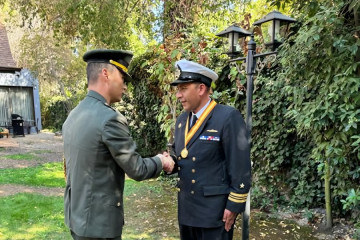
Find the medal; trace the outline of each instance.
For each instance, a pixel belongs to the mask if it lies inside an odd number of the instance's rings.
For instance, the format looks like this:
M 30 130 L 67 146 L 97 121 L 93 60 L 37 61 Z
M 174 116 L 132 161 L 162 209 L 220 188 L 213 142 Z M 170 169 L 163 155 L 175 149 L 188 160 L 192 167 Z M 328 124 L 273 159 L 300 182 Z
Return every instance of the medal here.
M 181 152 L 180 154 L 182 158 L 187 158 L 188 154 L 188 150 L 187 150 L 186 146 L 198 130 L 207 117 L 214 108 L 216 105 L 216 103 L 213 99 L 201 115 L 197 122 L 195 124 L 190 130 L 189 132 L 188 128 L 189 126 L 189 122 L 190 114 L 187 118 L 184 135 L 184 148 Z M 178 126 L 178 128 L 181 128 L 181 122 Z
M 181 152 L 181 156 L 182 158 L 186 158 L 188 155 L 188 151 L 185 147 Z

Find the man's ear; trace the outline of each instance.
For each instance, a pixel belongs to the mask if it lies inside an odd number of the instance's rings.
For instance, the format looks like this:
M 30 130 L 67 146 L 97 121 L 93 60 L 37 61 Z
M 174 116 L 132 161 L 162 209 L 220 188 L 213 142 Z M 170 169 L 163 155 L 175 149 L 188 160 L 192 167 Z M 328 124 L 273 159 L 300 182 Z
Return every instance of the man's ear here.
M 109 70 L 106 68 L 102 68 L 101 73 L 102 76 L 105 81 L 107 81 L 109 76 Z
M 200 89 L 200 95 L 202 96 L 207 92 L 207 88 L 205 84 L 202 83 L 199 85 Z

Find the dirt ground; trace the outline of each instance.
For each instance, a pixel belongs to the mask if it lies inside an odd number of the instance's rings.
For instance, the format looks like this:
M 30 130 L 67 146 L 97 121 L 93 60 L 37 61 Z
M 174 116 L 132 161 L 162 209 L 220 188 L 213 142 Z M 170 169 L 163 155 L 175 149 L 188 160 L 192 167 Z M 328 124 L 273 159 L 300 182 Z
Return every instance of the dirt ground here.
M 63 144 L 61 136 L 57 136 L 53 133 L 45 133 L 41 132 L 38 134 L 32 134 L 19 137 L 0 138 L 0 169 L 5 168 L 23 168 L 35 166 L 47 162 L 55 162 L 62 161 L 63 151 Z M 30 193 L 36 193 L 48 196 L 63 196 L 63 188 L 35 187 L 9 184 L 0 184 L 0 197 L 23 192 Z M 36 152 L 36 160 L 14 160 L 6 158 L 2 158 L 1 156 L 13 154 L 18 154 L 33 153 Z
M 37 134 L 25 135 L 25 137 L 18 137 L 0 138 L 0 169 L 7 168 L 23 168 L 30 167 L 49 162 L 61 162 L 63 155 L 63 142 L 61 136 L 57 136 L 53 133 L 41 132 Z M 36 187 L 8 184 L 0 184 L 0 197 L 11 195 L 23 192 L 41 194 L 47 196 L 63 196 L 63 188 L 58 188 Z M 352 240 L 351 236 L 354 231 L 353 226 L 350 226 L 340 220 L 335 220 L 335 225 L 331 232 L 324 233 L 322 230 L 316 234 L 316 238 L 329 240 L 336 239 Z M 18 154 L 23 154 L 26 153 L 36 153 L 36 160 L 14 160 L 2 157 L 3 155 Z M 302 217 L 292 217 L 288 214 L 280 217 L 286 219 L 296 220 L 299 226 L 303 225 L 307 225 L 306 219 Z M 315 224 L 313 227 L 316 232 L 321 228 L 319 224 Z M 324 214 L 320 214 L 320 218 L 324 218 Z M 254 208 L 252 211 L 256 211 Z

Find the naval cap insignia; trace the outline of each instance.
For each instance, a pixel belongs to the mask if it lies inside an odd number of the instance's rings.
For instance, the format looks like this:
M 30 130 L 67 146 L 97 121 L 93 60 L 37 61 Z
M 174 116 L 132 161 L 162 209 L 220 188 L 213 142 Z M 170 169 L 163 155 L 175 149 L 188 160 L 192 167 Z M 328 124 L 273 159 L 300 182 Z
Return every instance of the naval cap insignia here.
M 178 79 L 181 73 L 180 69 L 178 68 L 177 67 L 174 74 L 176 80 L 177 79 Z

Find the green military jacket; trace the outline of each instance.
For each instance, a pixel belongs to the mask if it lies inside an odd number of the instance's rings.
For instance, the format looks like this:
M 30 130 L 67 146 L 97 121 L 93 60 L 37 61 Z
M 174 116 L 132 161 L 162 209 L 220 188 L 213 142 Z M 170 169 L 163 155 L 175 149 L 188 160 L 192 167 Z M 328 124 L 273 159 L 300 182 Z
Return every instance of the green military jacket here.
M 125 117 L 117 111 L 109 106 L 101 95 L 90 90 L 85 99 L 70 113 L 63 126 L 64 155 L 66 162 L 66 186 L 64 197 L 65 222 L 69 228 L 79 236 L 98 238 L 110 238 L 121 236 L 124 221 L 123 196 L 125 173 L 130 177 L 138 181 L 159 176 L 162 169 L 160 157 L 143 158 L 137 153 L 135 143 L 130 135 Z

